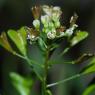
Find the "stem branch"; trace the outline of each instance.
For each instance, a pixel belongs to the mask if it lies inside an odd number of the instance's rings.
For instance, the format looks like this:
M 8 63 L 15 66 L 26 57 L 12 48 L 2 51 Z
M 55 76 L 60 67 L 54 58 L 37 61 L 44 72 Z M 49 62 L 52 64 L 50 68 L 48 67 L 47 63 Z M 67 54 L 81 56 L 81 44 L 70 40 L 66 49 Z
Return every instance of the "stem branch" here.
M 59 55 L 61 56 L 65 55 L 70 49 L 72 47 L 69 47 L 65 48 L 65 50 Z
M 42 95 L 47 95 L 47 78 L 48 70 L 48 66 L 49 54 L 49 50 L 48 47 L 45 54 L 45 58 L 44 69 L 44 76 L 42 84 Z
M 75 75 L 70 77 L 60 81 L 50 84 L 47 85 L 47 88 L 59 85 L 60 84 L 62 84 L 68 81 L 72 80 L 81 76 L 83 75 L 81 74 L 77 74 Z

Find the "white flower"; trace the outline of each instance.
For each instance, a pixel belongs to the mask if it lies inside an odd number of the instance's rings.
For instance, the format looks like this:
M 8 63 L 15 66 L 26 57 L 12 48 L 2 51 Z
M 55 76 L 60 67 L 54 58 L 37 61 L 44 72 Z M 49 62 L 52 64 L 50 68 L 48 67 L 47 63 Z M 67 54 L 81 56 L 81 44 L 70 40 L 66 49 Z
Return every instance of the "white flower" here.
M 49 6 L 45 5 L 41 8 L 43 8 L 43 10 L 46 14 L 47 15 L 51 17 L 52 18 L 53 16 L 53 18 L 57 18 L 58 19 L 62 13 L 61 8 L 57 6 L 53 7 L 54 6 Z M 55 19 L 53 19 L 53 20 L 54 20 Z
M 48 15 L 51 16 L 52 12 L 52 7 L 48 6 L 49 5 L 45 5 L 42 7 L 44 12 Z
M 52 13 L 52 20 L 55 21 L 59 19 L 59 14 L 57 13 Z
M 33 34 L 31 37 L 31 39 L 35 39 L 36 38 Z
M 34 35 L 28 35 L 27 39 L 28 39 L 32 41 L 36 41 L 38 37 L 37 37 Z
M 54 9 L 52 10 L 57 11 L 61 11 L 61 8 L 57 6 L 56 6 L 52 8 Z
M 72 29 L 73 30 L 79 26 L 75 24 L 71 27 Z
M 50 39 L 54 39 L 56 36 L 56 30 L 54 29 L 53 28 L 51 32 L 50 30 L 47 34 L 47 38 Z
M 64 32 L 60 32 L 59 38 L 60 37 L 66 36 L 65 35 L 65 33 Z
M 43 23 L 44 27 L 48 27 L 48 24 L 50 20 L 50 17 L 47 15 L 43 15 L 45 16 L 41 16 L 41 22 Z
M 50 21 L 50 17 L 47 15 L 43 15 L 45 16 L 41 16 L 41 20 L 43 24 L 44 24 Z
M 61 23 L 60 25 L 60 21 L 56 21 L 55 24 L 56 29 L 57 28 L 60 27 Z
M 66 36 L 71 36 L 73 33 L 74 29 L 78 27 L 78 25 L 74 24 L 71 28 L 67 29 L 65 33 Z
M 49 22 L 49 26 L 50 28 L 54 28 L 55 26 L 53 22 Z
M 33 24 L 35 28 L 39 29 L 40 25 L 40 21 L 36 19 L 36 20 L 33 21 Z
M 55 38 L 55 34 L 51 33 L 53 32 L 48 32 L 47 35 L 48 39 L 54 39 Z
M 70 28 L 66 30 L 65 35 L 67 36 L 71 36 L 73 34 L 73 30 Z
M 61 8 L 56 6 L 57 7 L 53 7 L 53 8 L 52 12 L 53 10 L 52 14 L 52 18 L 54 21 L 59 20 L 62 13 Z

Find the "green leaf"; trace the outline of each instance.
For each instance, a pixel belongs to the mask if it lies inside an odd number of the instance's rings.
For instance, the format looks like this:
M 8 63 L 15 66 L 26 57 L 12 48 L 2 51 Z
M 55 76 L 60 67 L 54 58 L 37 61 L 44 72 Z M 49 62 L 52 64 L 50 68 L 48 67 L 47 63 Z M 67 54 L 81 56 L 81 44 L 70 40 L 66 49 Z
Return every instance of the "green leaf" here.
M 45 51 L 47 47 L 45 43 L 42 38 L 39 38 L 38 41 L 39 46 L 42 51 Z
M 53 95 L 52 94 L 50 90 L 47 90 L 47 94 L 49 95 Z
M 13 53 L 14 52 L 8 41 L 5 31 L 4 33 L 3 31 L 0 37 L 0 45 L 10 52 Z
M 93 95 L 95 94 L 95 84 L 92 85 L 87 88 L 86 89 L 83 93 L 82 95 Z M 92 94 L 92 93 L 93 93 L 94 94 Z
M 72 38 L 70 42 L 72 47 L 73 46 L 75 45 L 86 38 L 87 38 L 88 34 L 87 32 L 83 31 L 79 31 L 81 30 L 77 31 L 76 30 L 76 35 Z
M 81 72 L 82 74 L 86 74 L 93 73 L 95 72 L 95 57 L 93 57 L 90 63 L 90 64 L 87 65 Z
M 27 50 L 26 52 L 27 39 L 26 37 L 27 35 L 25 30 L 23 26 L 21 29 L 17 31 L 13 30 L 10 30 L 8 31 L 8 35 L 15 44 L 19 50 L 23 55 L 26 55 Z
M 50 52 L 51 51 L 59 47 L 59 45 L 55 43 L 53 43 L 50 48 Z
M 27 39 L 26 41 L 27 35 L 27 31 L 26 33 L 25 27 L 22 27 L 19 31 L 18 29 L 18 33 L 20 33 L 24 42 L 25 45 L 27 45 Z
M 31 88 L 33 84 L 33 81 L 31 79 L 25 78 L 13 72 L 11 73 L 10 74 L 10 75 L 13 85 L 20 94 L 21 95 L 30 95 Z

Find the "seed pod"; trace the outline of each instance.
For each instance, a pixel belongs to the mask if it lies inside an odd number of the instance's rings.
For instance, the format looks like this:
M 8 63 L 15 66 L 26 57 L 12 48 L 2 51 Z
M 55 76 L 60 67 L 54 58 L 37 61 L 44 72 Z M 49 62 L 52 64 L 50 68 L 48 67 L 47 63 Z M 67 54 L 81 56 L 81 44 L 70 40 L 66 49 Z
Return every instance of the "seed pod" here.
M 33 15 L 33 16 L 35 19 L 39 19 L 39 18 L 41 14 L 41 7 L 39 6 L 35 6 L 31 8 Z
M 36 29 L 39 30 L 40 26 L 40 21 L 36 19 L 36 20 L 33 21 L 33 24 Z
M 75 12 L 74 15 L 71 17 L 70 22 L 70 26 L 74 25 L 76 22 L 78 18 L 78 16 Z
M 64 32 L 66 28 L 65 26 L 61 26 L 55 30 L 58 32 Z
M 26 27 L 25 28 L 27 32 L 27 39 L 29 39 L 31 41 L 36 41 L 38 38 L 39 32 L 32 28 Z

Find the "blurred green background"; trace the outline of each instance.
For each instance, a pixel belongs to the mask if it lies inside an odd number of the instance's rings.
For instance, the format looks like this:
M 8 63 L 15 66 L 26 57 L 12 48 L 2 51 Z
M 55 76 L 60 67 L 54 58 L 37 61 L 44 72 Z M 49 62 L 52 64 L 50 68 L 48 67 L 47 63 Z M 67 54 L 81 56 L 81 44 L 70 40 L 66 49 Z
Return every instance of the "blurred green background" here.
M 68 59 L 72 60 L 80 56 L 83 52 L 87 52 L 87 53 L 91 52 L 91 53 L 95 52 L 95 0 L 0 0 L 0 34 L 2 31 L 6 31 L 11 28 L 12 29 L 18 29 L 22 26 L 30 26 L 32 25 L 33 17 L 30 9 L 31 9 L 32 6 L 37 5 L 43 5 L 45 4 L 59 6 L 61 7 L 63 11 L 62 20 L 63 24 L 64 24 L 68 26 L 68 22 L 70 18 L 73 14 L 75 12 L 77 13 L 79 17 L 77 23 L 78 24 L 80 29 L 88 31 L 90 35 L 89 36 L 86 40 L 76 46 L 72 49 L 70 51 L 66 57 L 67 61 Z M 0 48 L 0 94 L 3 95 L 19 95 L 16 91 L 14 87 L 12 85 L 9 77 L 9 73 L 13 71 L 18 73 L 24 76 L 30 76 L 31 72 L 30 68 L 26 65 L 28 64 L 24 64 L 25 62 L 19 58 L 12 55 L 6 51 L 1 47 Z M 49 77 L 48 82 L 50 83 L 55 81 L 60 80 L 75 74 L 79 72 L 84 65 L 85 64 L 87 64 L 87 62 L 86 62 L 82 64 L 73 65 L 67 64 L 63 64 L 62 65 L 63 61 L 62 59 L 56 59 L 58 58 L 58 52 L 64 48 L 64 43 L 55 53 L 53 57 L 54 60 L 55 58 L 57 62 L 58 60 L 60 64 L 58 64 L 52 67 L 49 73 Z M 52 95 L 82 95 L 82 93 L 87 86 L 95 82 L 94 74 L 88 76 L 79 78 L 64 84 L 65 85 L 60 85 L 57 87 L 53 87 L 52 90 L 54 94 Z M 31 57 L 35 59 L 39 58 L 39 63 L 41 60 L 40 61 L 41 58 L 40 53 L 35 47 L 31 47 L 30 50 Z M 38 81 L 35 86 L 35 91 L 38 92 L 38 95 L 39 95 L 39 90 L 40 87 Z

